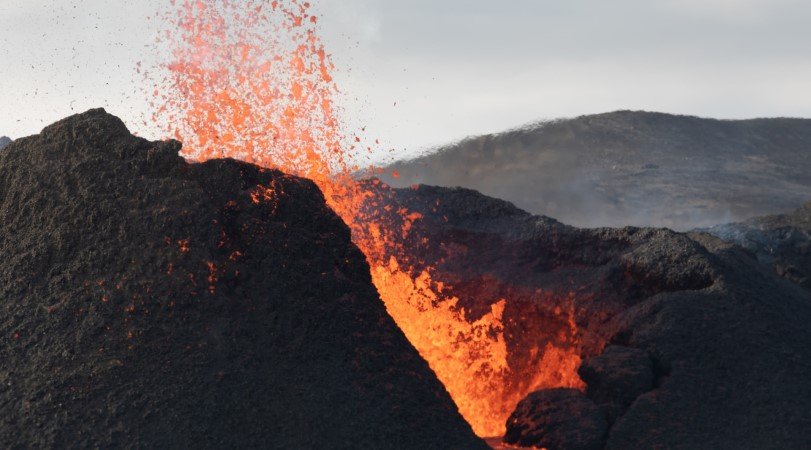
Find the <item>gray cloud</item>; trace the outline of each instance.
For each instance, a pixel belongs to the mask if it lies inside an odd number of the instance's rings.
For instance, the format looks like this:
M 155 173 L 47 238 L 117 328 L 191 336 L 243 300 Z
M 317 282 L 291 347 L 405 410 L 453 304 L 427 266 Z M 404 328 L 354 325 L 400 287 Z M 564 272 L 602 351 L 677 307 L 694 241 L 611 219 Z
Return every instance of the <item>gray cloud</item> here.
M 337 77 L 344 93 L 345 121 L 352 127 L 366 126 L 370 135 L 380 138 L 384 146 L 409 153 L 469 135 L 497 131 L 541 119 L 631 108 L 729 118 L 764 116 L 811 116 L 811 58 L 805 46 L 811 41 L 811 3 L 797 0 L 601 0 L 555 1 L 414 0 L 406 2 L 386 0 L 327 0 L 316 2 L 326 40 L 340 70 Z M 138 128 L 134 118 L 145 107 L 133 69 L 135 61 L 155 61 L 149 46 L 154 38 L 154 25 L 146 18 L 167 1 L 124 2 L 109 0 L 31 0 L 0 2 L 0 83 L 4 108 L 0 109 L 0 133 L 16 136 L 37 132 L 42 125 L 76 110 L 103 104 Z

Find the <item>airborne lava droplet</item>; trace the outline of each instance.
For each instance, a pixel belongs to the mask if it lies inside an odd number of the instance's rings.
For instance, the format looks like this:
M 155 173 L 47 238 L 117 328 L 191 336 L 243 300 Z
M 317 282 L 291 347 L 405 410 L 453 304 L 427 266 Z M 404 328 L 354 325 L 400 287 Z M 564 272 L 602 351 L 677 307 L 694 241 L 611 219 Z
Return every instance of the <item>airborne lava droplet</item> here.
M 358 155 L 350 151 L 359 140 L 341 130 L 335 98 L 340 94 L 332 74 L 336 70 L 321 40 L 310 3 L 294 0 L 277 1 L 257 0 L 172 0 L 170 9 L 161 16 L 167 28 L 159 41 L 167 46 L 172 59 L 162 68 L 167 77 L 155 81 L 160 95 L 153 95 L 154 118 L 167 134 L 184 142 L 184 157 L 195 160 L 230 157 L 312 179 L 323 192 L 328 204 L 352 229 L 353 241 L 366 255 L 374 282 L 392 317 L 442 381 L 466 419 L 480 436 L 494 436 L 503 434 L 506 420 L 515 406 L 526 394 L 540 387 L 582 386 L 576 372 L 580 357 L 571 349 L 539 348 L 534 354 L 542 355 L 518 375 L 511 366 L 502 320 L 508 298 L 492 304 L 488 313 L 474 320 L 432 279 L 432 269 L 416 269 L 404 240 L 421 217 L 403 209 L 392 215 L 386 188 L 378 183 L 358 183 L 351 178 Z M 277 194 L 265 186 L 250 193 L 253 203 L 274 202 Z M 180 241 L 180 252 L 189 252 L 189 241 Z M 216 279 L 216 268 L 211 268 L 209 282 Z

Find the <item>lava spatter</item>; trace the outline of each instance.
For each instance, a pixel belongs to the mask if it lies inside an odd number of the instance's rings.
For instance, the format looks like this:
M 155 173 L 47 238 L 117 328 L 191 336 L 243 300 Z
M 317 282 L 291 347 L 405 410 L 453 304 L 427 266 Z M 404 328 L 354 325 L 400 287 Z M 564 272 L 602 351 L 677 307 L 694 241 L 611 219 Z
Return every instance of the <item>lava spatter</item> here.
M 536 356 L 518 371 L 511 367 L 510 350 L 504 336 L 503 314 L 509 298 L 492 303 L 487 314 L 473 319 L 459 304 L 451 289 L 434 280 L 429 261 L 416 261 L 406 241 L 420 215 L 395 206 L 380 183 L 358 183 L 351 177 L 357 161 L 356 146 L 341 127 L 336 100 L 340 93 L 333 74 L 335 68 L 320 36 L 311 3 L 298 0 L 187 0 L 171 2 L 171 7 L 160 16 L 166 28 L 159 39 L 171 56 L 160 73 L 168 74 L 157 81 L 152 102 L 155 112 L 153 119 L 172 137 L 184 142 L 183 156 L 193 161 L 229 157 L 313 179 L 325 195 L 328 204 L 351 228 L 354 242 L 366 255 L 374 282 L 390 314 L 444 384 L 463 415 L 480 437 L 503 434 L 506 419 L 520 399 L 537 387 L 580 386 L 576 372 L 580 360 L 574 346 L 563 348 L 551 346 L 521 350 Z M 272 201 L 272 191 L 255 191 L 253 201 Z

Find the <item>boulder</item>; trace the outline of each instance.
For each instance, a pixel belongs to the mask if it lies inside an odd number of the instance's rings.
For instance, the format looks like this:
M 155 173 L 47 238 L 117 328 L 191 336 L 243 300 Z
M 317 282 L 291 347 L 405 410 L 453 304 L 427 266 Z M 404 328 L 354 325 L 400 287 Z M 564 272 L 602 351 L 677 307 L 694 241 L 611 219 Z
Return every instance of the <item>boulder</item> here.
M 607 347 L 601 355 L 586 359 L 579 368 L 579 374 L 587 386 L 587 395 L 605 411 L 609 423 L 613 423 L 638 396 L 654 388 L 655 377 L 653 362 L 647 353 L 641 350 L 620 346 L 612 345 Z
M 534 392 L 521 401 L 507 422 L 507 432 L 504 438 L 504 443 L 526 447 L 534 447 L 552 450 L 598 450 L 602 448 L 608 426 L 605 416 L 598 406 L 577 389 L 551 389 Z

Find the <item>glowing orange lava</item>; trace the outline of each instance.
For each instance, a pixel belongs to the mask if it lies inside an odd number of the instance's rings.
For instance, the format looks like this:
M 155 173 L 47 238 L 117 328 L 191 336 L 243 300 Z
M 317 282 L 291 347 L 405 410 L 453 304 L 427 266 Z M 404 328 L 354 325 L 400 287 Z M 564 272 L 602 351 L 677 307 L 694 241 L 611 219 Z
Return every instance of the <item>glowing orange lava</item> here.
M 171 51 L 171 60 L 164 68 L 168 76 L 158 82 L 153 103 L 156 123 L 165 124 L 166 132 L 184 143 L 184 156 L 192 160 L 231 157 L 315 180 L 329 205 L 351 228 L 354 241 L 367 257 L 374 282 L 390 314 L 444 384 L 463 415 L 479 436 L 496 436 L 504 433 L 506 419 L 521 398 L 540 387 L 583 385 L 576 373 L 580 360 L 575 346 L 523 349 L 532 356 L 518 375 L 511 364 L 502 321 L 508 298 L 492 304 L 488 314 L 470 321 L 456 298 L 446 293 L 447 288 L 434 281 L 432 269 L 414 270 L 404 240 L 421 215 L 400 209 L 395 220 L 385 213 L 391 205 L 373 183 L 357 183 L 349 175 L 356 170 L 355 139 L 349 139 L 341 130 L 335 103 L 339 91 L 332 75 L 334 67 L 318 34 L 317 19 L 309 3 L 298 0 L 172 0 L 171 9 L 161 16 L 168 28 L 159 40 Z M 273 201 L 273 191 L 259 186 L 252 194 L 255 201 Z M 574 340 L 578 330 L 572 328 L 569 340 Z

